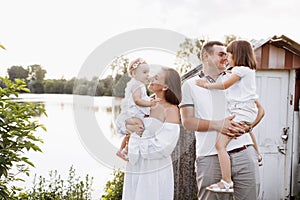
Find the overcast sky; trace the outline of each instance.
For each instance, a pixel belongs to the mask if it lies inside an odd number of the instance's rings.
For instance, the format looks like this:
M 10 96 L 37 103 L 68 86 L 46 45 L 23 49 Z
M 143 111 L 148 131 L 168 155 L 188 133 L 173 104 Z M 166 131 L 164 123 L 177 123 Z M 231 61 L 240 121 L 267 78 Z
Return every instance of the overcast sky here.
M 46 78 L 59 78 L 64 77 L 68 79 L 77 75 L 84 61 L 93 50 L 112 37 L 127 31 L 142 28 L 162 28 L 172 30 L 192 38 L 207 37 L 211 39 L 223 40 L 224 35 L 234 34 L 246 39 L 264 39 L 271 36 L 283 34 L 300 43 L 299 21 L 300 17 L 300 1 L 294 0 L 179 0 L 131 0 L 123 1 L 111 0 L 107 1 L 93 0 L 78 1 L 70 0 L 53 0 L 49 1 L 31 0 L 20 1 L 12 0 L 8 1 L 0 0 L 0 43 L 6 47 L 6 51 L 0 50 L 0 75 L 5 75 L 8 68 L 14 65 L 26 66 L 39 63 L 47 71 Z

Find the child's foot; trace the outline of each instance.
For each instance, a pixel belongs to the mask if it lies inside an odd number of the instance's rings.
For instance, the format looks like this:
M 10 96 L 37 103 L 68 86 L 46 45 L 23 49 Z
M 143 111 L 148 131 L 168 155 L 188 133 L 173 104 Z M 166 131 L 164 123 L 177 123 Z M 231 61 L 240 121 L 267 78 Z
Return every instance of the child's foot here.
M 258 165 L 261 166 L 263 165 L 262 158 L 262 157 L 259 153 L 258 158 Z
M 234 191 L 233 187 L 233 183 L 232 181 L 229 183 L 225 181 L 222 178 L 221 181 L 215 184 L 209 185 L 211 186 L 206 187 L 207 190 L 218 193 L 233 193 Z
M 121 153 L 125 155 L 127 158 L 128 152 L 129 151 L 125 148 L 123 149 L 122 149 Z
M 125 161 L 128 161 L 127 155 L 122 152 L 123 151 L 118 150 L 116 154 L 116 155 Z

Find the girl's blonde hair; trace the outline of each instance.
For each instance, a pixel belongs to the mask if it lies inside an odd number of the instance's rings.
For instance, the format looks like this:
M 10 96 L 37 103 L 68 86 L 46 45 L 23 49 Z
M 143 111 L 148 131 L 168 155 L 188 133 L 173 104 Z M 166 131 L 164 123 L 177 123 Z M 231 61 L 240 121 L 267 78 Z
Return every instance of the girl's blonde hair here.
M 138 58 L 136 59 L 130 63 L 130 65 L 128 67 L 128 73 L 131 77 L 132 76 L 132 72 L 136 69 L 142 64 L 147 64 L 146 61 L 141 58 Z
M 235 67 L 236 66 L 247 66 L 251 69 L 256 69 L 257 62 L 256 61 L 255 54 L 252 46 L 251 43 L 245 40 L 233 40 L 227 47 L 227 52 L 231 53 L 233 57 Z

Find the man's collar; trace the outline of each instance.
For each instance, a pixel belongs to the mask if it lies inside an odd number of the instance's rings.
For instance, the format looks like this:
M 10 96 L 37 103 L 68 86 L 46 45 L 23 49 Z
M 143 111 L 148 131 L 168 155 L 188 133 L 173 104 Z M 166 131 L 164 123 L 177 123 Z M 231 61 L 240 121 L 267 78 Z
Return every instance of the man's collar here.
M 197 75 L 201 78 L 205 77 L 206 78 L 208 82 L 212 83 L 216 82 L 211 76 L 207 75 L 205 75 L 203 71 L 200 71 L 199 75 Z M 221 72 L 218 77 L 221 76 L 225 75 L 226 74 L 225 70 L 224 72 Z

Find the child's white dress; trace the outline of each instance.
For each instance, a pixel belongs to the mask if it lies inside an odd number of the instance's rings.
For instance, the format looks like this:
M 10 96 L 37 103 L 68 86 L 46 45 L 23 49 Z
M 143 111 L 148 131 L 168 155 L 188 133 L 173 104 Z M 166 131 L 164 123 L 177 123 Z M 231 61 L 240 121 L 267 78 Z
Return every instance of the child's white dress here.
M 235 116 L 234 121 L 243 121 L 251 123 L 256 119 L 258 111 L 255 102 L 256 99 L 258 99 L 256 92 L 255 70 L 249 69 L 251 68 L 243 66 L 239 66 L 232 69 L 232 73 L 240 77 L 240 80 L 227 89 L 227 93 L 228 109 L 230 114 Z
M 116 129 L 119 134 L 126 134 L 125 120 L 132 117 L 137 117 L 143 120 L 145 115 L 149 115 L 150 113 L 150 107 L 142 107 L 135 104 L 132 94 L 134 92 L 132 88 L 137 88 L 134 90 L 141 90 L 141 99 L 142 99 L 146 101 L 150 101 L 150 97 L 147 94 L 145 84 L 133 78 L 127 83 L 127 85 L 125 89 L 125 96 L 121 103 L 121 112 L 119 116 L 117 118 L 115 122 Z

